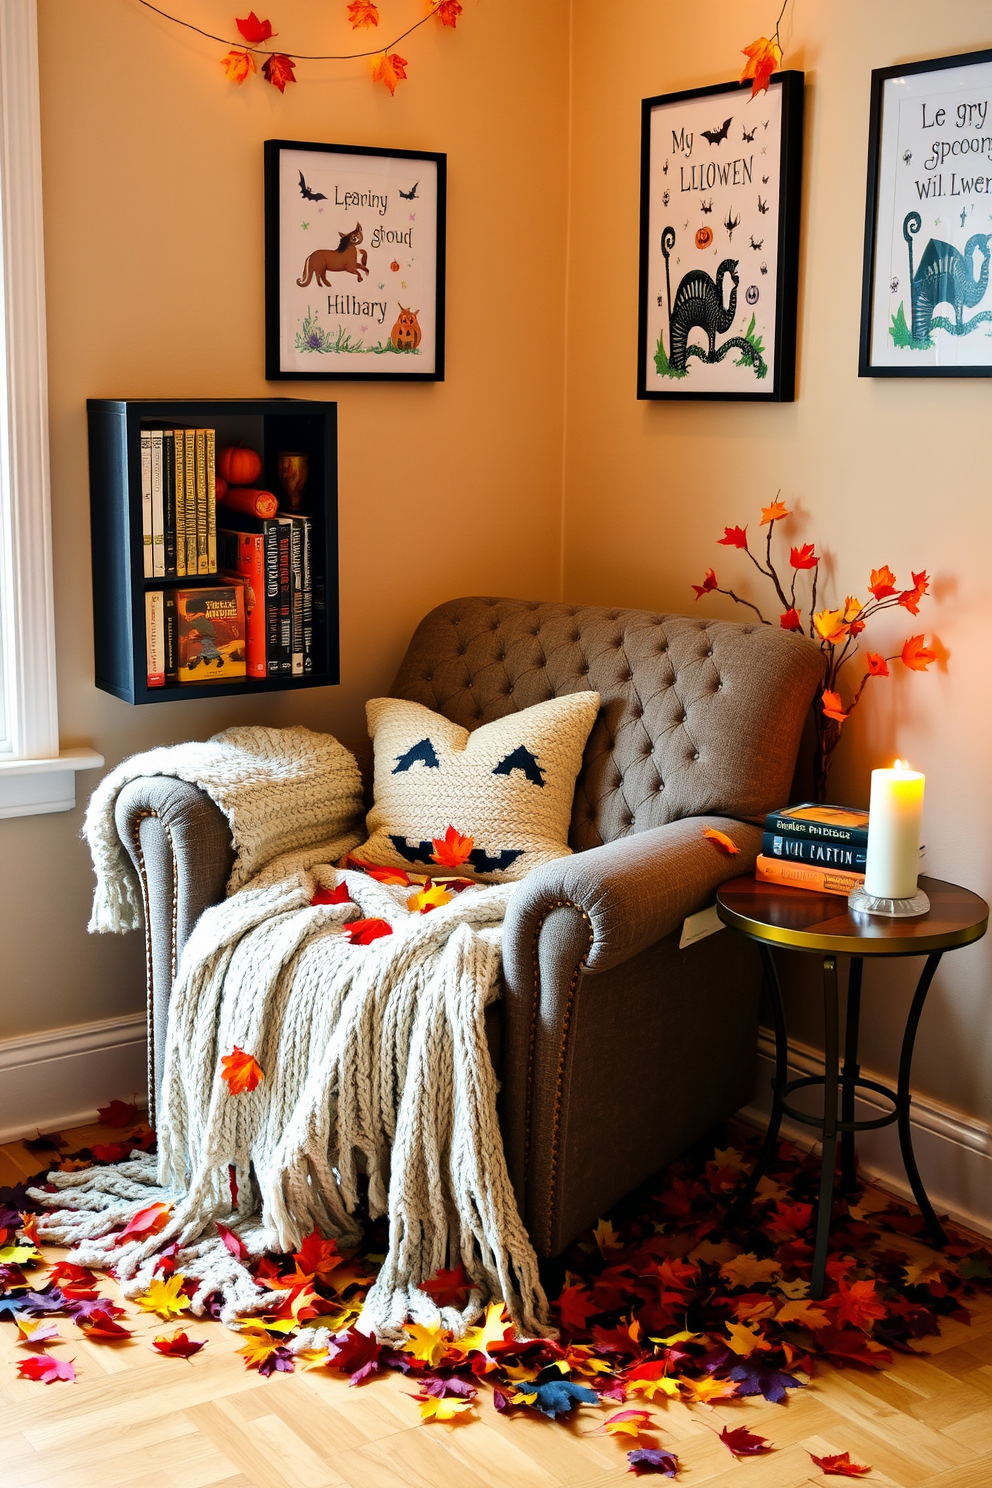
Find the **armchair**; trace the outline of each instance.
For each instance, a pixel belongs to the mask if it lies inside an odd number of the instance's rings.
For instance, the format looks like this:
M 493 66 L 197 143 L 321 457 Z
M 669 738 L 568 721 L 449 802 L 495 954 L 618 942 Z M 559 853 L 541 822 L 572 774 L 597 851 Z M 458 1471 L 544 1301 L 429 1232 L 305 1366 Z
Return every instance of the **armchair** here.
M 719 933 L 679 950 L 682 920 L 710 903 L 720 882 L 753 868 L 765 814 L 787 799 L 805 715 L 822 674 L 820 653 L 810 640 L 772 627 L 594 607 L 474 597 L 444 603 L 425 617 L 414 635 L 390 694 L 422 703 L 469 729 L 551 697 L 592 687 L 603 699 L 576 788 L 570 842 L 575 854 L 542 866 L 522 881 L 511 901 L 504 929 L 503 998 L 489 1010 L 490 1047 L 501 1082 L 501 1117 L 509 1167 L 525 1223 L 539 1255 L 556 1256 L 598 1214 L 742 1105 L 750 1095 L 756 1050 L 760 962 L 744 938 Z M 234 856 L 227 824 L 205 793 L 176 779 L 157 777 L 134 781 L 117 798 L 117 828 L 141 882 L 146 922 L 150 1104 L 160 1080 L 170 993 L 180 952 L 200 912 L 223 897 Z M 735 840 L 740 856 L 726 856 L 701 834 L 716 825 Z

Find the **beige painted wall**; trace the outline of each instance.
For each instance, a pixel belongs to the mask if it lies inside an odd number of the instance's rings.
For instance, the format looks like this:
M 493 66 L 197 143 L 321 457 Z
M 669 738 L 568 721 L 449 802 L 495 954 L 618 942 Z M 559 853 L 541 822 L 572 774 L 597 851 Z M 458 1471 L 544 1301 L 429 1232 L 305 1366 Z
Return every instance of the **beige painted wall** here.
M 432 23 L 403 45 L 411 73 L 394 98 L 370 82 L 366 64 L 301 64 L 301 81 L 283 96 L 257 78 L 240 88 L 226 84 L 217 61 L 224 48 L 176 29 L 129 0 L 39 0 L 60 721 L 64 745 L 90 741 L 113 763 L 144 747 L 208 734 L 235 722 L 302 723 L 353 736 L 363 726 L 362 701 L 388 686 L 412 626 L 433 603 L 463 592 L 557 595 L 559 567 L 567 70 L 546 63 L 567 50 L 567 6 L 518 0 L 468 3 L 456 33 Z M 342 686 L 295 695 L 177 702 L 134 709 L 93 688 L 85 411 L 87 396 L 259 396 L 267 393 L 337 398 L 340 412 Z M 448 151 L 448 381 L 425 386 L 267 385 L 263 377 L 262 141 L 271 136 Z M 0 1037 L 118 1015 L 144 1006 L 141 937 L 86 936 L 91 876 L 77 812 L 0 821 L 0 920 L 3 950 Z M 343 1 L 318 8 L 309 0 L 281 0 L 275 18 L 286 44 L 302 52 L 354 48 Z M 182 0 L 175 10 L 210 31 L 230 30 L 232 9 L 213 0 Z M 383 29 L 420 14 L 413 0 L 383 0 Z M 92 773 L 79 778 L 81 802 L 97 780 Z
M 832 795 L 853 802 L 867 799 L 869 769 L 901 753 L 927 773 L 926 834 L 929 872 L 991 895 L 988 640 L 991 517 L 989 444 L 990 384 L 980 380 L 858 380 L 857 365 L 870 70 L 878 66 L 992 46 L 992 16 L 984 0 L 935 6 L 927 0 L 795 0 L 784 33 L 788 64 L 807 73 L 807 127 L 797 402 L 778 406 L 640 403 L 634 399 L 637 284 L 639 102 L 644 96 L 730 80 L 741 65 L 738 47 L 767 29 L 779 6 L 766 0 L 697 0 L 691 5 L 632 0 L 621 8 L 579 3 L 574 6 L 572 183 L 569 275 L 565 591 L 570 599 L 686 611 L 695 607 L 689 584 L 712 565 L 723 583 L 742 580 L 744 593 L 757 597 L 738 554 L 715 544 L 725 524 L 756 522 L 778 487 L 798 516 L 787 535 L 814 539 L 827 558 L 830 594 L 862 593 L 870 567 L 887 561 L 909 583 L 909 569 L 929 568 L 935 593 L 916 626 L 937 635 L 946 660 L 934 673 L 875 682 L 839 756 Z M 992 1019 L 989 1015 L 991 941 L 944 959 L 925 1017 L 914 1074 L 919 1089 L 992 1121 Z M 910 965 L 892 964 L 887 975 L 868 972 L 863 1063 L 891 1072 L 909 993 Z M 814 1001 L 806 990 L 793 995 L 794 1030 L 811 1044 L 820 1042 Z M 909 616 L 888 630 L 889 654 L 911 630 Z M 734 615 L 730 600 L 701 603 L 710 614 Z

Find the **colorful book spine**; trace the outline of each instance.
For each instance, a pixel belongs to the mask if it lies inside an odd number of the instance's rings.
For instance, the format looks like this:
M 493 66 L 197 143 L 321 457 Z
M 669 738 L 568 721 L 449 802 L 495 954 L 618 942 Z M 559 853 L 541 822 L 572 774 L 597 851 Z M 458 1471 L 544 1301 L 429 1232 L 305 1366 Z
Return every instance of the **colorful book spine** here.
M 164 593 L 165 684 L 167 685 L 177 684 L 179 680 L 178 671 L 178 618 L 175 593 L 174 589 L 167 589 Z
M 836 869 L 858 873 L 865 872 L 867 849 L 856 845 L 795 836 L 790 833 L 779 833 L 767 831 L 763 835 L 761 851 L 765 856 L 810 864 L 817 867 Z
M 174 437 L 173 432 L 165 429 L 162 433 L 163 450 L 162 459 L 163 500 L 165 528 L 165 572 L 168 577 L 177 577 L 177 546 L 175 478 Z
M 184 459 L 184 481 L 185 497 L 184 502 L 186 537 L 186 570 L 188 576 L 198 575 L 197 517 L 195 457 L 195 440 L 192 430 L 177 431 L 177 443 L 181 432 L 183 437 Z
M 151 432 L 142 430 L 140 438 L 142 516 L 143 577 L 148 578 L 153 577 L 152 479 L 151 470 Z
M 145 593 L 146 663 L 146 681 L 149 688 L 165 686 L 165 646 L 163 592 L 159 590 L 150 590 Z
M 769 813 L 765 821 L 765 831 L 786 834 L 791 836 L 856 846 L 864 849 L 868 845 L 868 826 L 846 826 L 798 816 L 791 811 Z M 795 810 L 802 812 L 808 808 L 800 807 Z
M 310 518 L 300 518 L 303 535 L 303 603 L 302 607 L 303 643 L 303 669 L 305 674 L 312 672 L 313 668 L 313 603 L 311 561 L 312 525 Z
M 291 518 L 290 540 L 291 595 L 291 676 L 302 676 L 304 671 L 303 600 L 303 524 L 301 518 Z
M 165 577 L 165 557 L 162 460 L 163 452 L 162 431 L 154 429 L 151 433 L 151 485 L 153 561 L 152 572 L 153 577 Z
M 206 495 L 207 525 L 208 573 L 215 574 L 218 567 L 216 505 L 216 432 L 213 428 L 205 430 Z
M 854 887 L 864 884 L 864 874 L 832 869 L 770 857 L 762 854 L 757 857 L 755 876 L 757 881 L 825 893 L 847 896 Z
M 220 528 L 217 533 L 217 548 L 221 574 L 235 576 L 243 579 L 246 620 L 246 660 L 247 676 L 262 679 L 268 676 L 265 535 L 261 533 L 245 533 Z
M 169 431 L 169 447 L 172 455 L 176 532 L 176 575 L 183 578 L 187 575 L 186 530 L 185 509 L 185 446 L 182 430 Z
M 205 576 L 209 574 L 208 527 L 206 492 L 206 453 L 205 430 L 197 429 L 191 432 L 194 445 L 196 492 L 197 550 L 197 574 Z
M 292 587 L 291 564 L 291 531 L 293 523 L 291 518 L 275 518 L 278 531 L 278 651 L 280 674 L 292 674 Z

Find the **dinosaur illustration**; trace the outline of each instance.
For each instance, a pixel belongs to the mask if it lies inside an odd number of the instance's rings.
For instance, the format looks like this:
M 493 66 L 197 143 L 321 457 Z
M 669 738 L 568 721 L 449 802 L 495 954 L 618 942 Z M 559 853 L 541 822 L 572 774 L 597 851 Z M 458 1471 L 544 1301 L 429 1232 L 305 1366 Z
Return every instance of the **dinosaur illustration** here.
M 964 308 L 976 306 L 983 298 L 988 288 L 992 234 L 976 233 L 968 239 L 963 253 L 951 244 L 938 239 L 930 239 L 918 264 L 914 269 L 913 239 L 922 226 L 920 214 L 912 209 L 904 219 L 903 232 L 908 248 L 912 309 L 912 342 L 929 343 L 931 330 L 942 329 L 953 335 L 966 335 L 982 322 L 992 321 L 992 312 L 985 311 L 964 321 Z M 954 321 L 933 314 L 939 304 L 950 304 L 954 313 Z M 975 252 L 983 256 L 980 272 L 975 272 Z
M 758 378 L 764 378 L 768 368 L 753 343 L 743 337 L 730 337 L 717 349 L 716 337 L 730 329 L 735 320 L 739 279 L 737 259 L 724 259 L 717 268 L 715 280 L 701 269 L 692 270 L 683 277 L 673 299 L 670 286 L 670 255 L 676 240 L 675 229 L 668 224 L 662 232 L 661 247 L 664 256 L 669 309 L 669 365 L 676 371 L 686 371 L 689 356 L 696 356 L 707 363 L 718 363 L 733 349 L 740 350 L 745 362 L 753 368 Z M 688 342 L 690 331 L 697 327 L 701 328 L 708 338 L 708 352 Z M 731 280 L 729 299 L 724 306 L 724 280 Z

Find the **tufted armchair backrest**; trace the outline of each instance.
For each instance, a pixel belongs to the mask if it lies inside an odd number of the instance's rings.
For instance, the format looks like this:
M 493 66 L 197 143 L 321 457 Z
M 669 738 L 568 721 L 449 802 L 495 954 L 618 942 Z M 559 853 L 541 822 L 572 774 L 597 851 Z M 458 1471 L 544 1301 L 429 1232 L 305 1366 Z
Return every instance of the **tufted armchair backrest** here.
M 820 650 L 807 638 L 772 627 L 648 612 L 474 596 L 444 603 L 428 614 L 416 629 L 390 695 L 420 702 L 468 730 L 555 696 L 592 688 L 602 696 L 601 710 L 588 742 L 576 792 L 570 840 L 577 851 L 692 815 L 718 814 L 757 822 L 787 799 L 804 719 L 822 673 Z

